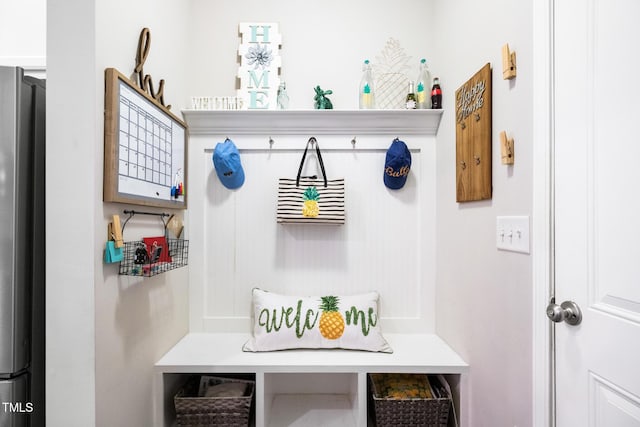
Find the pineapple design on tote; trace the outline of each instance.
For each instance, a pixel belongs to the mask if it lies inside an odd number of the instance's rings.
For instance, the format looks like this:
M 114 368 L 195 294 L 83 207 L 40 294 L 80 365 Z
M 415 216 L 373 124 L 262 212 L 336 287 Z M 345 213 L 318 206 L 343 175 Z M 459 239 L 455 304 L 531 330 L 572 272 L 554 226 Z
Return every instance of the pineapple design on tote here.
M 345 326 L 345 321 L 338 308 L 339 298 L 336 296 L 325 296 L 321 298 L 321 303 L 319 307 L 322 311 L 319 324 L 320 333 L 324 338 L 332 340 L 340 338 L 344 332 Z
M 319 194 L 315 186 L 309 186 L 304 192 L 302 196 L 304 201 L 302 212 L 303 217 L 317 217 L 319 214 L 319 205 L 318 207 Z

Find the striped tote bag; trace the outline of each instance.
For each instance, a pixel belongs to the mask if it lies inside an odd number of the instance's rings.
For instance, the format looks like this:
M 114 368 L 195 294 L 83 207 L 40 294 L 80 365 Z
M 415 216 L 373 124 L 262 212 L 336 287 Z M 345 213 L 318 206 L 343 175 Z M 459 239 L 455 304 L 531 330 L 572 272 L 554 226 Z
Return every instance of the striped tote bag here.
M 285 224 L 345 224 L 344 192 L 344 178 L 328 180 L 326 174 L 319 146 L 315 138 L 311 137 L 308 142 L 302 157 L 296 178 L 279 178 L 278 190 L 277 222 Z M 309 147 L 315 145 L 316 153 L 323 177 L 311 176 L 301 176 Z

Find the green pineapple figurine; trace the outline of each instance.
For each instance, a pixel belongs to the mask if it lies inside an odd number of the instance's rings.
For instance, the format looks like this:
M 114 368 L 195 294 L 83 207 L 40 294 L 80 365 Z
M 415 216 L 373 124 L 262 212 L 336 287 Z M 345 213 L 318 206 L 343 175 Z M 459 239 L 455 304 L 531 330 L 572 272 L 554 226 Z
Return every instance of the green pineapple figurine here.
M 332 94 L 332 90 L 323 91 L 320 86 L 316 86 L 314 90 L 316 94 L 314 98 L 315 102 L 315 109 L 333 109 L 333 106 L 330 100 L 325 96 Z

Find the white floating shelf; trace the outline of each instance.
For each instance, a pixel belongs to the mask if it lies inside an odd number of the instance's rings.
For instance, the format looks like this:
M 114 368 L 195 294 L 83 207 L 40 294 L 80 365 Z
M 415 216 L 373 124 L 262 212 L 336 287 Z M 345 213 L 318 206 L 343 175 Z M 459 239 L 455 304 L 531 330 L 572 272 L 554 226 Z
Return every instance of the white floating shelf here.
M 189 129 L 189 134 L 196 135 L 206 134 L 211 135 L 291 135 L 295 134 L 334 135 L 397 135 L 402 134 L 433 135 L 437 133 L 443 110 L 181 110 Z

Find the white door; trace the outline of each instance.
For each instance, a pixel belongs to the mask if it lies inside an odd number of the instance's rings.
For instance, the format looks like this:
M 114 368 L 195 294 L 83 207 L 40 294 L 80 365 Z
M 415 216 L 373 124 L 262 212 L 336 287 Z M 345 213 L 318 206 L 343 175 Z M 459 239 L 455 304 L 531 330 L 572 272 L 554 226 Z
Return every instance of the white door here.
M 555 213 L 555 297 L 558 304 L 567 300 L 575 301 L 582 310 L 583 320 L 577 327 L 564 322 L 556 324 L 556 402 L 558 427 L 615 427 L 640 426 L 640 77 L 640 0 L 555 0 L 554 62 L 554 79 Z

